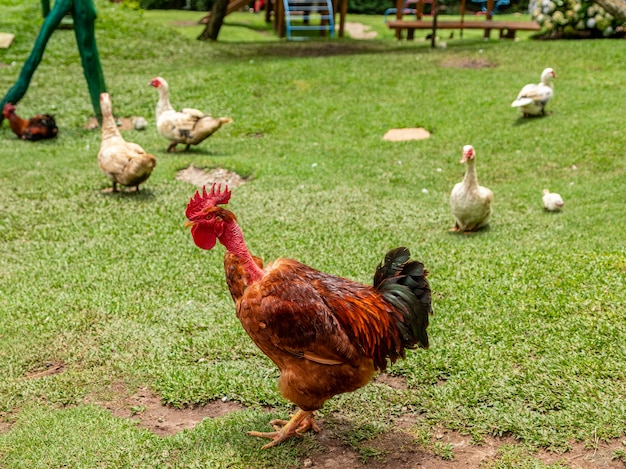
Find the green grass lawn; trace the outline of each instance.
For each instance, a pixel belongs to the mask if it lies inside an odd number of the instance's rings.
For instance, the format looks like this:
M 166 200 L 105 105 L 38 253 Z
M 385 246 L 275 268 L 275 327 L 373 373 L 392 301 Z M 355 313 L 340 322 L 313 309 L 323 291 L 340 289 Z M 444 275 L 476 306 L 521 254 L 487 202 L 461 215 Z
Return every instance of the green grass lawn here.
M 478 36 L 449 39 L 447 48 L 431 50 L 426 40 L 396 42 L 379 17 L 348 17 L 381 31 L 377 40 L 357 41 L 349 38 L 292 43 L 277 40 L 260 16 L 241 12 L 228 17 L 218 43 L 196 42 L 201 26 L 169 25 L 184 13 L 135 12 L 104 0 L 98 0 L 97 40 L 106 81 L 117 117 L 145 116 L 151 125 L 143 132 L 123 131 L 123 135 L 156 155 L 159 164 L 139 194 L 101 194 L 110 184 L 97 165 L 100 132 L 84 128 L 93 114 L 72 31 L 56 31 L 17 113 L 54 112 L 60 129 L 58 139 L 36 143 L 17 140 L 5 121 L 0 135 L 0 468 L 190 467 L 271 468 L 302 467 L 304 459 L 327 451 L 328 435 L 364 460 L 382 464 L 391 454 L 373 449 L 375 439 L 391 433 L 401 416 L 412 422 L 402 430 L 413 447 L 446 460 L 455 457 L 455 448 L 436 439 L 440 428 L 470 436 L 476 446 L 496 435 L 508 443 L 485 467 L 570 467 L 539 461 L 538 449 L 563 453 L 580 441 L 589 447 L 626 438 L 626 250 L 624 243 L 626 188 L 624 40 L 569 41 L 484 41 Z M 324 271 L 368 283 L 386 250 L 404 244 L 429 268 L 435 311 L 429 330 L 431 348 L 412 352 L 388 371 L 404 385 L 391 387 L 382 380 L 328 402 L 322 410 L 323 432 L 261 453 L 262 442 L 244 434 L 294 410 L 276 391 L 277 369 L 250 341 L 236 319 L 224 278 L 221 246 L 209 252 L 198 249 L 183 226 L 185 205 L 196 188 L 175 176 L 190 164 L 204 168 L 227 168 L 249 179 L 234 191 L 229 207 L 236 213 L 252 252 L 266 260 L 289 256 Z M 169 154 L 154 125 L 155 89 L 146 85 L 157 74 L 169 80 L 173 106 L 195 107 L 235 121 L 187 153 Z M 107 402 L 123 402 L 140 418 L 144 408 L 127 404 L 138 390 L 147 390 L 169 406 L 187 409 L 222 400 L 240 404 L 240 409 L 165 438 L 108 411 Z M 479 180 L 496 194 L 490 229 L 466 236 L 447 233 L 453 222 L 448 200 L 451 187 L 462 178 L 461 149 L 467 143 L 476 147 Z M 42 24 L 38 1 L 0 0 L 1 30 L 17 34 L 11 49 L 0 50 L 0 94 L 12 87 Z M 548 65 L 559 74 L 548 117 L 524 120 L 509 105 L 524 84 L 536 81 Z M 390 127 L 426 127 L 433 135 L 424 141 L 386 142 L 381 138 Z M 544 213 L 540 193 L 546 187 L 561 194 L 567 203 L 562 213 Z M 624 459 L 625 445 L 612 456 Z

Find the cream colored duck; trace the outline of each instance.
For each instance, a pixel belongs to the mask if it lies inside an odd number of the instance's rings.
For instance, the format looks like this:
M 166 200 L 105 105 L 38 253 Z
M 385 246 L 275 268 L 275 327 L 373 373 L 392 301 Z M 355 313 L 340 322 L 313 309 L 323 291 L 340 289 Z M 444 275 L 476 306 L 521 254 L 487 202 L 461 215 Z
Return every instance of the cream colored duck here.
M 559 211 L 564 207 L 564 202 L 561 196 L 557 193 L 552 193 L 547 189 L 542 190 L 542 200 L 545 210 L 554 212 Z
M 558 77 L 552 68 L 545 68 L 541 75 L 541 80 L 539 84 L 528 84 L 523 87 L 519 93 L 516 99 L 511 105 L 513 107 L 519 107 L 524 117 L 540 115 L 545 115 L 545 107 L 554 94 L 552 79 Z
M 112 113 L 112 107 L 109 93 L 100 93 L 100 106 L 102 114 L 102 121 L 101 144 L 98 155 L 98 162 L 101 169 L 113 182 L 112 188 L 106 189 L 102 192 L 118 192 L 117 184 L 133 187 L 139 192 L 139 185 L 148 179 L 156 165 L 156 158 L 152 155 L 147 153 L 140 145 L 130 142 L 126 142 L 119 131 Z
M 456 221 L 455 226 L 450 230 L 465 232 L 475 231 L 487 225 L 492 211 L 493 194 L 491 190 L 478 184 L 475 163 L 475 158 L 476 154 L 472 145 L 465 145 L 463 148 L 462 159 L 459 161 L 466 164 L 466 172 L 463 181 L 455 185 L 452 190 L 450 198 L 451 209 Z
M 217 131 L 223 125 L 232 122 L 232 119 L 228 117 L 215 118 L 205 114 L 201 110 L 190 108 L 185 108 L 180 111 L 176 111 L 172 106 L 169 99 L 169 87 L 167 82 L 162 77 L 156 77 L 151 80 L 150 85 L 156 88 L 159 94 L 159 97 L 156 108 L 157 129 L 161 135 L 171 142 L 166 151 L 171 152 L 176 151 L 177 144 L 186 144 L 185 150 L 189 149 L 191 145 L 197 145 Z
M 98 164 L 106 176 L 113 181 L 113 187 L 101 192 L 117 192 L 117 185 L 132 187 L 139 193 L 139 185 L 150 177 L 156 164 L 156 158 L 135 143 L 127 142 L 120 133 L 112 113 L 111 98 L 108 93 L 100 93 L 100 109 L 102 113 L 102 138 L 98 155 Z

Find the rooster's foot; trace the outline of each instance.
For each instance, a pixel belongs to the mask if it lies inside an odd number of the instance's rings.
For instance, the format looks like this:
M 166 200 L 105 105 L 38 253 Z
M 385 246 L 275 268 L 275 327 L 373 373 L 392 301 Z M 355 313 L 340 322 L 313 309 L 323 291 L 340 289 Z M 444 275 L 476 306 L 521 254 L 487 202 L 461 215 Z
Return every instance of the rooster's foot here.
M 312 430 L 316 433 L 320 433 L 320 429 L 313 417 L 309 416 L 302 420 L 294 432 L 300 436 L 310 430 Z M 278 432 L 279 432 L 290 422 L 287 420 L 275 419 L 270 421 L 270 425 Z
M 277 419 L 271 421 L 270 424 L 276 430 L 273 432 L 261 432 L 253 431 L 247 432 L 248 435 L 271 439 L 272 441 L 261 448 L 264 449 L 273 447 L 295 436 L 302 436 L 306 431 L 311 430 L 317 433 L 321 430 L 312 416 L 312 412 L 308 411 L 298 410 L 288 421 Z

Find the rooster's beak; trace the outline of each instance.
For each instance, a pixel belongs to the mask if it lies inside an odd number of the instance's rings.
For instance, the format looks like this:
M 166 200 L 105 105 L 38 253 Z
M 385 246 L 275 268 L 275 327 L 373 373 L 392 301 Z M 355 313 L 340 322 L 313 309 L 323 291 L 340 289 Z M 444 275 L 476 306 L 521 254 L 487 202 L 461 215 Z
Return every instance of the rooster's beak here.
M 197 223 L 192 221 L 188 221 L 184 223 L 184 228 L 186 229 L 192 227 Z

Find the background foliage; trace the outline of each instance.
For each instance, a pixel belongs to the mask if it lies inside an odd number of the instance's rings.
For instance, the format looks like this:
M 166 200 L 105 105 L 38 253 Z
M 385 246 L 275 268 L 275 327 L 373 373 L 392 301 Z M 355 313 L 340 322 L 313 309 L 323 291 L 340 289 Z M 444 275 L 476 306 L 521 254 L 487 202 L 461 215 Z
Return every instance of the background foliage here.
M 589 0 L 533 0 L 529 8 L 533 19 L 537 21 L 550 36 L 570 38 L 597 38 L 624 37 L 624 23 L 611 15 L 600 6 Z

